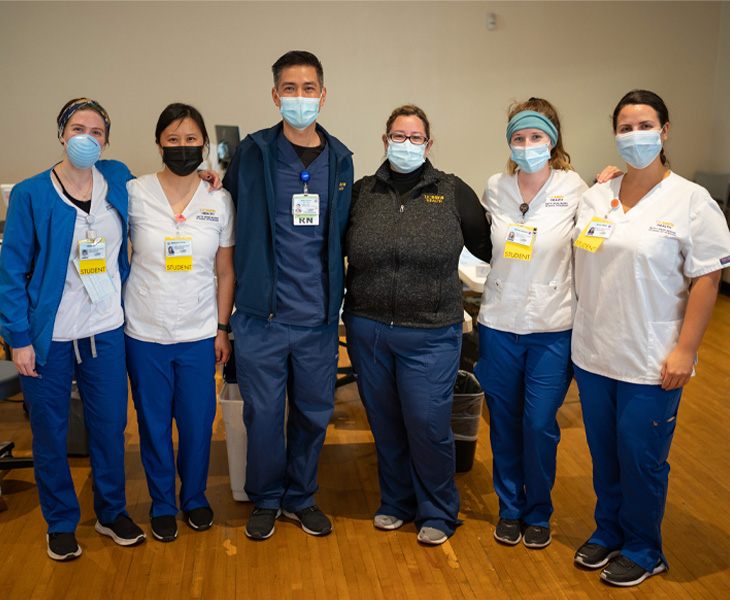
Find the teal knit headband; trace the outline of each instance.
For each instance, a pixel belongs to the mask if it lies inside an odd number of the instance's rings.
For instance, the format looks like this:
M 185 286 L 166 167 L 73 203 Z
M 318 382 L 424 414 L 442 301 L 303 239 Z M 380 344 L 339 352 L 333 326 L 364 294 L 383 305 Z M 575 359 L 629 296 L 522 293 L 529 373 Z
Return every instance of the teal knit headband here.
M 540 113 L 535 111 L 521 111 L 509 120 L 507 131 L 507 140 L 509 145 L 512 136 L 515 131 L 526 129 L 538 129 L 546 133 L 550 139 L 554 148 L 558 140 L 558 132 L 555 126 L 547 117 Z

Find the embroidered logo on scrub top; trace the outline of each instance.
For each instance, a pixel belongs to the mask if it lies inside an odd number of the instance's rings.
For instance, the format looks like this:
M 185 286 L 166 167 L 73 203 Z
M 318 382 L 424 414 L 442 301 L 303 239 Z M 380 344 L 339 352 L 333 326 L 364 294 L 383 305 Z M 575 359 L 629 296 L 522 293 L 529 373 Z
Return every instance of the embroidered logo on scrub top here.
M 549 196 L 545 202 L 544 206 L 548 208 L 553 207 L 567 207 L 568 203 L 564 196 L 560 195 L 552 195 L 554 196 Z
M 219 222 L 220 218 L 216 215 L 216 211 L 212 209 L 200 209 L 200 213 L 196 216 L 196 220 L 205 221 L 215 222 Z
M 346 188 L 347 182 L 339 182 L 339 191 L 341 191 Z
M 674 224 L 673 223 L 657 220 L 655 224 L 650 226 L 648 230 L 649 232 L 662 234 L 668 237 L 676 237 L 677 235 Z

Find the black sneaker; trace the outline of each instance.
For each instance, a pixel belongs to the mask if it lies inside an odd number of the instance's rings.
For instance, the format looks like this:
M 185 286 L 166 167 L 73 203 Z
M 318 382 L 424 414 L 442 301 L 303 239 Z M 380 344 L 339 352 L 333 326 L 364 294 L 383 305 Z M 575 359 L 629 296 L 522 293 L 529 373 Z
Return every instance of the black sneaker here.
M 332 530 L 332 524 L 330 520 L 316 505 L 312 506 L 292 513 L 284 510 L 284 515 L 289 518 L 301 523 L 302 529 L 308 534 L 316 536 L 328 535 Z
M 82 551 L 77 542 L 74 533 L 58 532 L 47 534 L 47 553 L 50 558 L 57 561 L 70 561 L 76 559 L 81 555 Z
M 655 568 L 651 571 L 647 571 L 630 559 L 621 555 L 601 572 L 600 577 L 607 582 L 613 585 L 623 587 L 631 587 L 639 584 L 649 577 L 662 572 L 666 570 L 666 565 L 661 559 L 657 562 Z
M 268 509 L 255 507 L 247 523 L 245 530 L 246 536 L 252 539 L 256 539 L 261 540 L 269 538 L 274 533 L 275 527 L 275 522 L 281 513 L 279 509 Z
M 110 523 L 103 524 L 99 521 L 96 522 L 95 529 L 98 533 L 112 538 L 115 543 L 124 546 L 132 546 L 140 543 L 146 539 L 146 534 L 132 520 L 128 515 L 120 514 Z
M 151 517 L 151 530 L 154 538 L 163 542 L 172 542 L 178 537 L 178 531 L 176 519 L 175 515 L 161 515 L 156 517 Z
M 550 528 L 541 526 L 530 525 L 525 528 L 523 538 L 523 542 L 526 547 L 536 549 L 544 548 L 551 543 L 551 535 Z
M 186 513 L 188 519 L 188 523 L 191 528 L 197 531 L 204 531 L 210 529 L 213 523 L 213 512 L 211 508 L 207 506 L 201 506 L 193 509 Z
M 521 526 L 521 521 L 518 519 L 508 519 L 500 518 L 494 533 L 494 537 L 500 542 L 510 545 L 516 545 L 522 537 Z
M 577 550 L 574 557 L 574 561 L 578 564 L 589 569 L 597 569 L 605 566 L 612 559 L 620 555 L 620 549 L 607 548 L 599 544 L 587 542 Z

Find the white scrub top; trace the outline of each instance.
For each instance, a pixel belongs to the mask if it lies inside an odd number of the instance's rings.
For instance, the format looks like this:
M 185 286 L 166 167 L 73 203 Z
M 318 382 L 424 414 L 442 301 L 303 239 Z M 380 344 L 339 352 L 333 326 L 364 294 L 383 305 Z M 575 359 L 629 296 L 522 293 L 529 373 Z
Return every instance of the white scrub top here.
M 611 199 L 617 199 L 623 177 L 593 186 L 583 197 L 575 230 L 576 239 L 594 215 L 615 222 L 615 230 L 595 253 L 574 247 L 576 293 L 578 301 L 572 340 L 572 358 L 577 366 L 591 372 L 625 382 L 650 385 L 661 384 L 661 366 L 677 344 L 687 305 L 690 280 L 722 268 L 730 263 L 730 235 L 724 215 L 705 189 L 675 174 L 671 173 L 625 214 L 622 207 L 610 208 Z
M 132 246 L 131 271 L 124 287 L 125 333 L 135 339 L 163 344 L 197 341 L 213 337 L 217 334 L 218 319 L 215 274 L 215 258 L 219 247 L 229 247 L 235 244 L 235 223 L 233 206 L 230 194 L 226 190 L 208 191 L 208 185 L 201 181 L 193 197 L 183 212 L 184 222 L 177 221 L 155 173 L 128 182 L 129 202 L 129 229 Z M 192 271 L 166 271 L 165 242 L 166 237 L 192 237 Z
M 118 260 L 122 239 L 122 219 L 116 209 L 106 201 L 108 186 L 106 181 L 96 167 L 92 167 L 93 187 L 90 213 L 88 214 L 74 205 L 63 193 L 55 178 L 49 174 L 61 199 L 76 211 L 72 248 L 69 256 L 63 293 L 56 316 L 52 337 L 53 341 L 70 341 L 87 337 L 116 329 L 124 323 L 124 316 L 121 304 L 121 283 Z M 90 229 L 94 230 L 97 237 L 105 237 L 106 257 L 106 267 L 115 287 L 115 292 L 95 304 L 92 303 L 73 260 L 79 257 L 78 241 L 87 238 L 86 232 Z
M 493 246 L 491 269 L 485 284 L 478 320 L 480 324 L 498 330 L 522 335 L 531 333 L 564 331 L 572 328 L 575 304 L 572 284 L 571 247 L 573 230 L 580 197 L 589 188 L 574 171 L 553 170 L 549 178 L 530 203 L 524 222 L 525 226 L 537 228 L 530 262 L 503 257 L 510 224 L 522 224 L 522 214 L 519 208 L 523 201 L 518 185 L 517 175 L 498 174 L 490 177 L 481 201 L 491 223 L 491 238 Z

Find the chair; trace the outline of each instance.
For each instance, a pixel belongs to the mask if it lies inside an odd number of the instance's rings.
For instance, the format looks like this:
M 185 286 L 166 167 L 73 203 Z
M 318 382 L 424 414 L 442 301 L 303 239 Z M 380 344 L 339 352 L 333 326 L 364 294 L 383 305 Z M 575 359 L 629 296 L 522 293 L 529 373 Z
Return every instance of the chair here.
M 12 361 L 6 360 L 0 360 L 0 398 L 4 399 L 17 394 L 21 392 L 20 380 L 18 372 Z M 30 457 L 15 457 L 11 454 L 14 447 L 14 442 L 0 442 L 0 471 L 18 468 L 24 468 L 33 467 L 33 459 Z
M 716 174 L 699 171 L 697 171 L 695 175 L 694 181 L 708 190 L 710 196 L 718 202 L 723 212 L 727 214 L 728 205 L 730 201 L 730 173 L 722 174 Z

